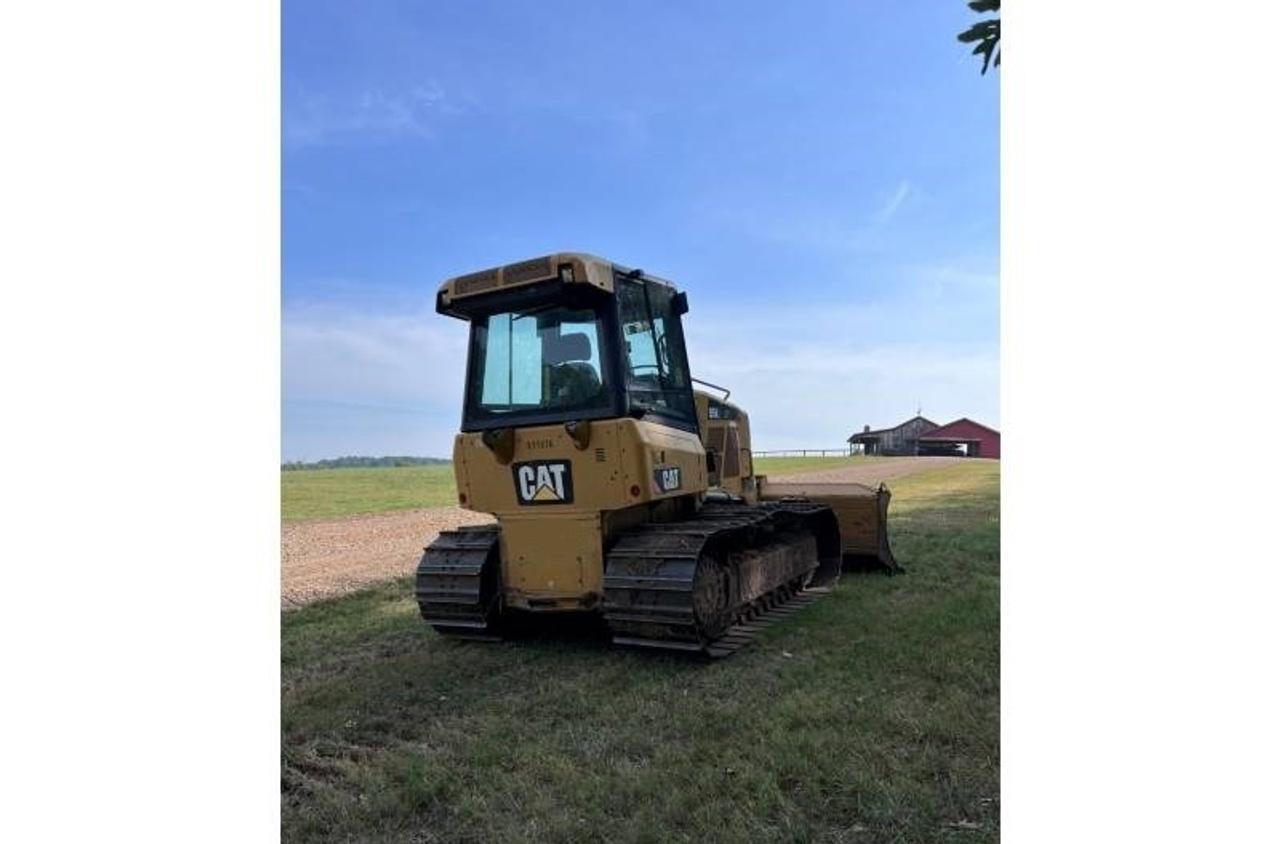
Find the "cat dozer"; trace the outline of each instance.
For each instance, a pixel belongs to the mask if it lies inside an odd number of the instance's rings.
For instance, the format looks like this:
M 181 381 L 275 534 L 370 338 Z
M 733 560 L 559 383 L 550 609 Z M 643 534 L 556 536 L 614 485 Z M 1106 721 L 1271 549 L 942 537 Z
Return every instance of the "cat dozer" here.
M 471 323 L 461 432 L 455 439 L 453 458 L 460 506 L 496 516 L 497 524 L 443 532 L 426 550 L 416 575 L 416 595 L 422 617 L 444 636 L 497 640 L 511 615 L 592 614 L 602 619 L 614 643 L 724 656 L 744 645 L 763 624 L 785 616 L 827 590 L 847 567 L 896 569 L 885 530 L 889 491 L 853 485 L 773 483 L 753 472 L 748 414 L 729 402 L 727 390 L 698 382 L 722 395 L 696 389 L 689 370 L 681 319 L 688 310 L 687 296 L 664 279 L 584 253 L 558 253 L 447 280 L 437 293 L 436 311 Z

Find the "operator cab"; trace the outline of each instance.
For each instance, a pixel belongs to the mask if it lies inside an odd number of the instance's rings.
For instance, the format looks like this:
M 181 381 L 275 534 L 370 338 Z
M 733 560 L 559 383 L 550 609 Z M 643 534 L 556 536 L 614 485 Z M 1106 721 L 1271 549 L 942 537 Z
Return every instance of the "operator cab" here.
M 437 311 L 469 321 L 471 327 L 462 430 L 467 432 L 629 416 L 695 432 L 698 425 L 680 317 L 688 310 L 685 296 L 663 280 L 589 256 L 563 253 L 446 281 L 437 298 Z

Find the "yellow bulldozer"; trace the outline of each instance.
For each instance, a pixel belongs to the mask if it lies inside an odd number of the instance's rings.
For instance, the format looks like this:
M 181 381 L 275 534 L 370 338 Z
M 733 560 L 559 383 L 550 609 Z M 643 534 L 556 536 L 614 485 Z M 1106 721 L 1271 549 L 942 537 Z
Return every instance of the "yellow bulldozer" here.
M 494 515 L 498 523 L 444 532 L 426 548 L 416 574 L 416 596 L 422 617 L 444 636 L 497 640 L 511 616 L 588 614 L 602 621 L 614 643 L 724 656 L 744 645 L 761 626 L 794 610 L 831 586 L 845 568 L 870 566 L 896 570 L 885 527 L 890 492 L 851 484 L 778 484 L 754 473 L 748 415 L 728 400 L 729 391 L 697 380 L 721 396 L 694 388 L 680 319 L 688 310 L 687 295 L 661 278 L 583 253 L 559 253 L 449 279 L 438 289 L 436 310 L 471 324 L 461 429 L 454 442 L 453 461 L 460 506 Z

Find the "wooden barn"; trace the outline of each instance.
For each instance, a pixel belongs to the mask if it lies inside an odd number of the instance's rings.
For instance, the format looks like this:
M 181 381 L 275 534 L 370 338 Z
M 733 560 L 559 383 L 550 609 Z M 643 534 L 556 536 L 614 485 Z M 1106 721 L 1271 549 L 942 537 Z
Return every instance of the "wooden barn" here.
M 870 426 L 865 426 L 862 432 L 854 434 L 848 438 L 851 453 L 860 452 L 869 455 L 898 455 L 913 456 L 917 454 L 918 440 L 922 435 L 938 428 L 938 424 L 918 415 L 894 427 L 878 430 L 871 430 Z
M 966 418 L 962 418 L 931 430 L 917 439 L 917 455 L 961 455 L 975 457 L 998 459 L 1000 455 L 1000 432 Z

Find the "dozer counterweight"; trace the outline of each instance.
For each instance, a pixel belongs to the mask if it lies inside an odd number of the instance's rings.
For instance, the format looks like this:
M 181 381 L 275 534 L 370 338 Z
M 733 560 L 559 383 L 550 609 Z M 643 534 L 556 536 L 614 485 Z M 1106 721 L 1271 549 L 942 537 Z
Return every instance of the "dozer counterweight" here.
M 830 490 L 812 497 L 756 476 L 751 462 L 749 419 L 740 408 L 692 387 L 681 320 L 688 308 L 686 296 L 662 279 L 587 254 L 560 253 L 447 280 L 437 294 L 437 311 L 470 322 L 470 342 L 461 429 L 452 452 L 461 507 L 494 514 L 498 525 L 445 532 L 427 548 L 417 571 L 416 594 L 422 616 L 444 635 L 496 639 L 510 614 L 590 613 L 602 617 L 614 642 L 723 656 L 744 643 L 762 622 L 784 615 L 836 580 L 844 562 L 863 552 L 892 569 L 885 531 L 886 491 L 872 501 Z

